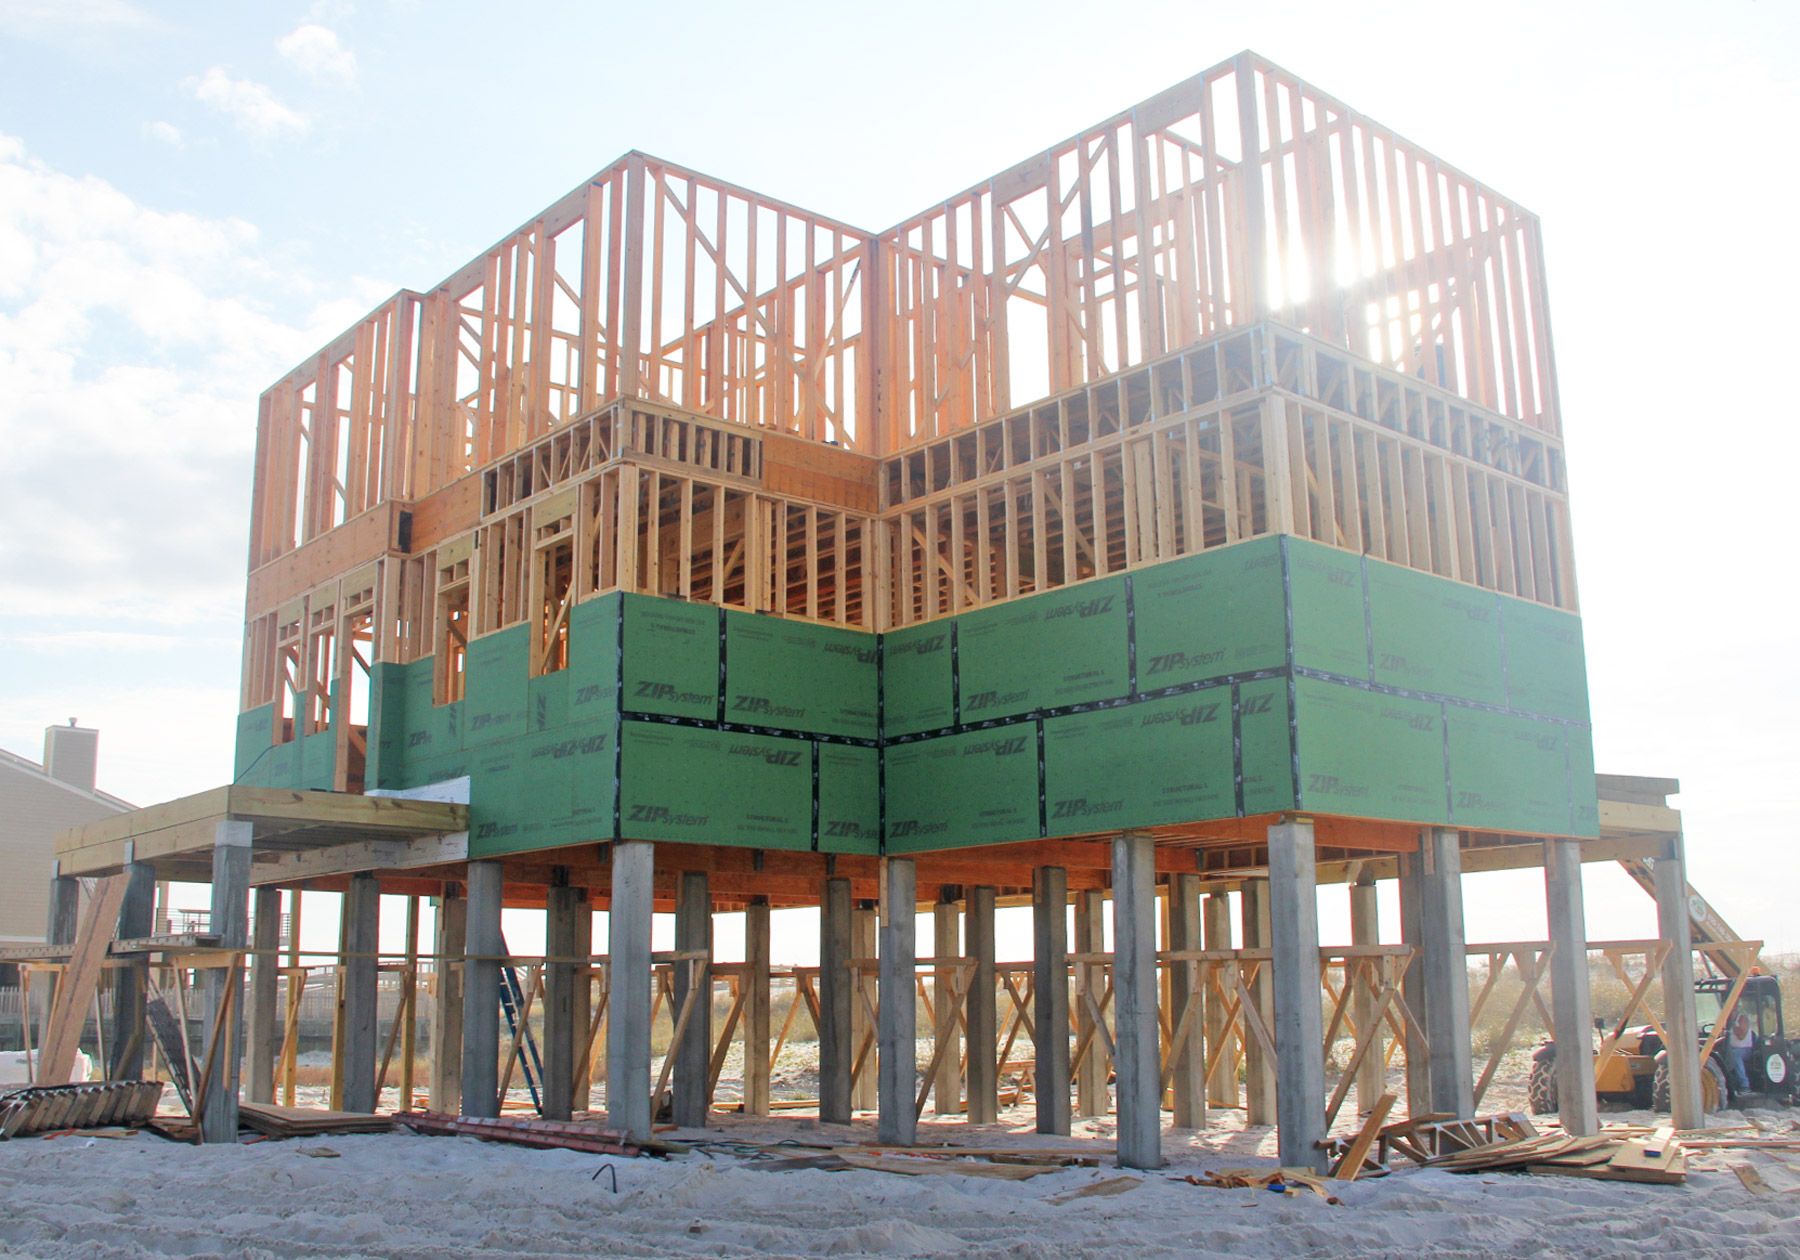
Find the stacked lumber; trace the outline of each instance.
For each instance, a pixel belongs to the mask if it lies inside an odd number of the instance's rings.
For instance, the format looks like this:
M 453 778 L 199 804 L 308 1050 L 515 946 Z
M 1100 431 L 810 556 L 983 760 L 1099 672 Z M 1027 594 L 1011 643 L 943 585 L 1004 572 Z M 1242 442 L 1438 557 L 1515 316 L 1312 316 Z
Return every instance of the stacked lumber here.
M 270 1138 L 291 1138 L 325 1135 L 391 1132 L 394 1126 L 393 1120 L 386 1116 L 305 1108 L 291 1108 L 270 1104 L 242 1102 L 239 1108 L 240 1126 Z
M 805 1170 L 842 1171 L 857 1169 L 913 1176 L 962 1175 L 1008 1180 L 1023 1180 L 1065 1168 L 1098 1165 L 1100 1153 L 1089 1149 L 1009 1147 L 899 1147 L 876 1144 L 818 1146 L 817 1153 L 752 1163 L 752 1169 L 771 1172 Z M 790 1144 L 759 1147 L 765 1153 L 788 1152 L 795 1148 Z
M 120 1081 L 25 1087 L 0 1093 L 0 1139 L 76 1129 L 143 1124 L 154 1114 L 164 1085 L 156 1081 Z
M 416 1111 L 395 1114 L 394 1120 L 417 1133 L 436 1136 L 471 1136 L 490 1141 L 514 1144 L 543 1149 L 572 1149 L 591 1153 L 630 1156 L 645 1154 L 664 1154 L 684 1148 L 669 1143 L 633 1139 L 627 1134 L 586 1122 L 565 1122 L 506 1117 L 490 1119 Z
M 1430 1166 L 1460 1173 L 1511 1171 L 1659 1184 L 1678 1184 L 1686 1178 L 1686 1154 L 1670 1127 L 1643 1138 L 1606 1133 L 1583 1137 L 1547 1134 L 1489 1144 L 1442 1155 L 1429 1161 Z

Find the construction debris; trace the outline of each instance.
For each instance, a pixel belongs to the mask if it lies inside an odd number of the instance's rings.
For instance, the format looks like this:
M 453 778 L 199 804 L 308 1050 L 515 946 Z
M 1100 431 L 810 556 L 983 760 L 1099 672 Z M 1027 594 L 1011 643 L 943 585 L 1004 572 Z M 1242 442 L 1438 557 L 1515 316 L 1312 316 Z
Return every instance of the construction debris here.
M 63 1130 L 143 1124 L 154 1115 L 164 1084 L 154 1081 L 102 1082 L 24 1087 L 0 1093 L 0 1139 L 34 1135 Z
M 1379 1139 L 1384 1121 L 1396 1101 L 1396 1094 L 1386 1093 L 1381 1096 L 1367 1118 L 1362 1129 L 1350 1140 L 1343 1153 L 1331 1166 L 1332 1179 L 1350 1181 L 1367 1171 L 1374 1175 L 1386 1175 L 1386 1165 L 1378 1159 L 1370 1160 L 1371 1149 Z
M 1306 1169 L 1292 1168 L 1272 1169 L 1225 1169 L 1209 1171 L 1198 1176 L 1186 1176 L 1178 1179 L 1192 1185 L 1228 1189 L 1251 1188 L 1279 1192 L 1291 1198 L 1303 1189 L 1311 1191 L 1333 1206 L 1341 1202 L 1331 1191 L 1327 1181 Z
M 1126 1193 L 1143 1184 L 1142 1178 L 1127 1176 L 1117 1176 L 1089 1184 L 1080 1188 L 1050 1197 L 1045 1202 L 1054 1205 L 1061 1205 L 1078 1199 L 1092 1197 L 1108 1197 Z
M 327 1134 L 383 1133 L 393 1131 L 393 1118 L 381 1115 L 302 1108 L 292 1108 L 268 1104 L 244 1102 L 240 1104 L 240 1125 L 264 1136 L 275 1138 L 294 1138 Z

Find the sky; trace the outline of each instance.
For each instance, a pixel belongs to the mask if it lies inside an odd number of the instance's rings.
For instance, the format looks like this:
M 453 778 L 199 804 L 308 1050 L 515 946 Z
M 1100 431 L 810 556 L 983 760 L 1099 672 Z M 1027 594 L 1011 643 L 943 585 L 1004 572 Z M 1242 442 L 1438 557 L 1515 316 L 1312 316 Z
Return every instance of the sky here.
M 0 747 L 38 759 L 44 726 L 76 717 L 101 731 L 101 786 L 141 804 L 199 791 L 229 779 L 239 668 L 255 402 L 260 391 L 398 287 L 426 289 L 625 151 L 638 148 L 868 229 L 880 229 L 1240 50 L 1250 47 L 1531 209 L 1543 224 L 1599 768 L 1680 779 L 1692 881 L 1742 934 L 1800 951 L 1791 845 L 1800 839 L 1800 660 L 1791 554 L 1800 426 L 1786 376 L 1800 268 L 1793 119 L 1800 116 L 1800 6 L 1732 0 L 1702 4 L 1094 4 L 1040 3 L 519 5 L 372 0 L 242 4 L 121 0 L 0 0 Z M 1543 931 L 1541 879 L 1470 877 L 1468 939 L 1517 939 Z M 1591 938 L 1653 935 L 1651 903 L 1615 869 L 1589 868 L 1586 879 Z M 1325 939 L 1343 939 L 1342 893 L 1321 893 Z

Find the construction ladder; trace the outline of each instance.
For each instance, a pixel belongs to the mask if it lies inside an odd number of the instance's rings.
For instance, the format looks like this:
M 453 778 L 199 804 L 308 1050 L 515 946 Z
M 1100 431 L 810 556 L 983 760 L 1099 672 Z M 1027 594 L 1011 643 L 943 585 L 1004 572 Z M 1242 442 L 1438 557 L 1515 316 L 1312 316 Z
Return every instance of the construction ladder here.
M 520 1015 L 524 1008 L 525 996 L 516 968 L 510 965 L 502 965 L 499 992 L 500 1007 L 505 1017 L 509 1033 L 521 1045 L 520 1066 L 535 1109 L 541 1114 L 543 1106 L 539 1085 L 542 1075 L 542 1061 L 534 1038 L 527 1021 L 521 1037 L 520 1026 Z M 501 951 L 504 955 L 510 953 L 502 936 Z

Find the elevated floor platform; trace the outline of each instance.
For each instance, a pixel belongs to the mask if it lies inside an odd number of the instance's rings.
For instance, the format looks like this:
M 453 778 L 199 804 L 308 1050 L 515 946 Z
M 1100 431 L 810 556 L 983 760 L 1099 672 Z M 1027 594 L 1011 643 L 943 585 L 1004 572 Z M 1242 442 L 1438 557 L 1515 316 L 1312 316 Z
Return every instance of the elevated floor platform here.
M 301 877 L 316 864 L 319 854 L 330 853 L 340 869 L 367 869 L 389 863 L 400 866 L 467 856 L 468 808 L 462 804 L 353 794 L 231 785 L 127 812 L 68 831 L 57 839 L 58 873 L 65 877 L 106 875 L 140 863 L 153 867 L 159 880 L 208 881 L 213 869 L 213 853 L 222 823 L 247 823 L 254 883 Z

